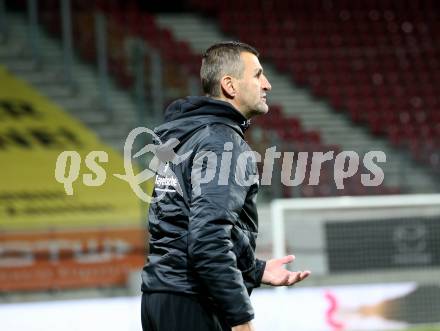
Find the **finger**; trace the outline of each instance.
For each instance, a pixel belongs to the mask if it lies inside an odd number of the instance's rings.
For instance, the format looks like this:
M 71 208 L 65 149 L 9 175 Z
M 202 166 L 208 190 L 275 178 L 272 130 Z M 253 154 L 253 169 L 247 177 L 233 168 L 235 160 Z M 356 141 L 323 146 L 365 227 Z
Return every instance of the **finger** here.
M 294 282 L 296 278 L 296 273 L 292 272 L 291 272 L 289 276 L 288 281 L 286 285 L 292 285 Z
M 301 272 L 300 276 L 300 280 L 302 280 L 308 277 L 311 273 L 311 271 L 307 270 L 302 272 Z
M 309 270 L 305 270 L 307 271 L 292 272 L 290 277 L 289 278 L 289 285 L 292 285 L 303 280 L 308 277 L 311 273 Z
M 281 282 L 280 281 L 280 285 L 288 285 L 290 277 L 290 273 L 288 271 L 284 276 Z
M 300 276 L 301 276 L 299 272 L 291 272 L 289 276 L 288 282 L 287 285 L 292 285 L 301 280 Z
M 295 256 L 293 255 L 289 255 L 285 256 L 279 259 L 279 260 L 282 264 L 286 264 L 290 263 L 295 260 Z

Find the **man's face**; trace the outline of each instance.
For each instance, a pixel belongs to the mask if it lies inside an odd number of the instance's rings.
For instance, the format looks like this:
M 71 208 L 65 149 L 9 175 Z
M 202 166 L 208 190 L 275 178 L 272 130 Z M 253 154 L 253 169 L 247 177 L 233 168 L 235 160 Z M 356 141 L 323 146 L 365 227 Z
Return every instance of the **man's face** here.
M 260 114 L 264 114 L 268 112 L 268 106 L 266 102 L 266 93 L 271 90 L 271 85 L 263 73 L 262 67 L 258 59 L 254 54 L 248 52 L 244 52 L 240 54 L 244 65 L 242 77 L 237 80 L 237 93 L 234 99 L 237 106 L 247 118 Z

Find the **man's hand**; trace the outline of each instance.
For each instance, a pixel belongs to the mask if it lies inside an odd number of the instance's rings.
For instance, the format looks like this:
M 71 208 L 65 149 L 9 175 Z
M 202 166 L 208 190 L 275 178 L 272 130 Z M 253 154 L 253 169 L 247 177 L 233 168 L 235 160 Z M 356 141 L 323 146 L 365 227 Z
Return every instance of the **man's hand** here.
M 308 270 L 304 271 L 291 272 L 285 269 L 284 265 L 293 261 L 296 258 L 292 255 L 290 255 L 277 259 L 272 259 L 267 261 L 266 264 L 262 279 L 262 283 L 269 285 L 276 286 L 287 286 L 292 285 L 306 278 L 312 273 Z
M 255 330 L 251 322 L 247 322 L 247 323 L 235 326 L 236 327 L 232 327 L 232 331 L 255 331 Z

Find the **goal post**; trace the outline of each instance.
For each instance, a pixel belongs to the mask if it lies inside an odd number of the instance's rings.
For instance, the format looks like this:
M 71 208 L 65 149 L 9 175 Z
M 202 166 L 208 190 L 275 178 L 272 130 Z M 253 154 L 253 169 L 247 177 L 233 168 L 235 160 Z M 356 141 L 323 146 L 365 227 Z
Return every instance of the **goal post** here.
M 369 281 L 368 275 L 373 275 L 379 281 L 396 280 L 423 280 L 424 277 L 430 280 L 435 276 L 426 274 L 427 271 L 440 275 L 440 194 L 415 194 L 409 195 L 367 196 L 357 197 L 352 196 L 320 198 L 277 199 L 272 201 L 270 208 L 271 216 L 273 256 L 278 258 L 293 252 L 297 258 L 294 269 L 310 269 L 317 280 L 333 282 L 332 276 L 337 275 L 340 283 Z M 292 251 L 288 252 L 287 245 Z

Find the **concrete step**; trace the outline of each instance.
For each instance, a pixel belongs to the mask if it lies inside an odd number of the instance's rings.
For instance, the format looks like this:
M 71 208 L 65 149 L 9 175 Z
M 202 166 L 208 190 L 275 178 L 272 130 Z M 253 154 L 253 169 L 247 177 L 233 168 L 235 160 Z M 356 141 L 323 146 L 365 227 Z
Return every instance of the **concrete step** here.
M 2 63 L 6 60 L 10 59 L 12 57 L 22 56 L 23 52 L 23 46 L 18 43 L 14 43 L 14 44 L 4 44 L 0 44 L 0 60 Z
M 15 73 L 19 74 L 37 70 L 38 66 L 32 61 L 23 59 L 19 59 L 16 61 L 3 63 L 7 68 L 9 70 L 14 72 Z
M 31 72 L 26 72 L 22 77 L 26 79 L 27 82 L 35 86 L 59 86 L 65 83 L 64 81 L 64 77 L 62 75 L 52 72 L 41 72 L 29 71 Z
M 91 111 L 94 111 L 99 108 L 96 100 L 85 99 L 72 96 L 68 97 L 67 96 L 59 98 L 55 97 L 56 98 L 52 97 L 53 101 L 68 109 L 87 109 Z
M 99 125 L 107 125 L 111 121 L 111 117 L 107 114 L 103 112 L 81 112 L 74 110 L 69 111 L 69 112 L 75 115 L 78 119 L 94 128 L 98 126 Z

